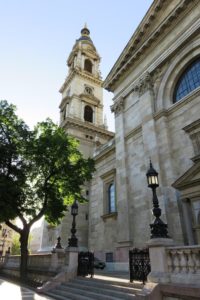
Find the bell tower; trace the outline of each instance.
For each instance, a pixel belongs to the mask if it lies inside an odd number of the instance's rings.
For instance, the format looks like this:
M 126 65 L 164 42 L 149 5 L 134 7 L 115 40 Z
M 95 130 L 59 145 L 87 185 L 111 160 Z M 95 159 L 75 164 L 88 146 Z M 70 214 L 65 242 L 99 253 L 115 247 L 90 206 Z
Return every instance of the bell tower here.
M 81 37 L 77 39 L 67 60 L 68 72 L 67 76 L 60 90 L 62 97 L 60 105 L 60 126 L 64 128 L 68 134 L 80 141 L 79 148 L 85 158 L 92 156 L 96 147 L 107 142 L 114 137 L 114 133 L 107 130 L 105 122 L 103 122 L 103 92 L 101 75 L 99 69 L 100 57 L 90 37 L 90 32 L 86 25 L 81 31 Z M 60 235 L 62 244 L 65 248 L 71 235 L 70 231 L 72 222 L 70 213 L 68 211 L 58 227 L 53 227 L 45 222 L 43 225 L 43 233 L 41 247 L 41 251 L 51 251 L 53 246 L 53 241 Z M 77 221 L 77 235 L 79 248 L 86 250 L 88 247 L 88 218 L 89 212 L 87 202 L 79 206 L 79 211 Z M 84 185 L 84 194 L 85 198 L 89 199 L 89 183 Z
M 81 35 L 79 39 L 77 39 L 67 60 L 68 74 L 60 90 L 62 96 L 62 100 L 60 106 L 60 126 L 64 128 L 68 133 L 76 138 L 80 141 L 80 150 L 86 158 L 92 154 L 97 142 L 100 144 L 104 144 L 113 137 L 113 133 L 108 131 L 106 125 L 103 121 L 103 93 L 101 73 L 99 69 L 100 57 L 90 37 L 90 32 L 86 25 L 81 31 Z

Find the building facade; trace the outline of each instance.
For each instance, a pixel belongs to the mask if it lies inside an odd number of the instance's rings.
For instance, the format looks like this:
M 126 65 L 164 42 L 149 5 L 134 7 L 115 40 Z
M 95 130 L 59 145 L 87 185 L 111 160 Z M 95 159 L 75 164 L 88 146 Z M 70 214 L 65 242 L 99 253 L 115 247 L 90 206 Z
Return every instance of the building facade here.
M 82 205 L 78 218 L 77 235 L 79 239 L 79 245 L 93 251 L 97 257 L 107 261 L 113 268 L 123 269 L 127 267 L 129 249 L 133 247 L 145 247 L 150 237 L 149 224 L 153 222 L 152 210 L 152 192 L 147 186 L 146 176 L 150 157 L 155 168 L 159 173 L 159 186 L 157 192 L 162 213 L 162 220 L 168 224 L 169 234 L 177 245 L 200 244 L 200 121 L 199 117 L 200 107 L 200 3 L 196 0 L 154 0 L 149 9 L 105 80 L 104 87 L 114 93 L 113 104 L 111 108 L 115 116 L 115 135 L 108 131 L 103 121 L 102 81 L 99 70 L 100 58 L 91 39 L 89 30 L 84 27 L 69 56 L 67 63 L 69 70 L 66 80 L 60 90 L 62 97 L 60 108 L 61 120 L 60 125 L 80 141 L 80 149 L 85 157 L 93 156 L 96 164 L 96 170 L 92 180 L 86 187 L 85 192 L 90 204 Z M 61 235 L 65 245 L 70 234 L 71 219 L 68 213 L 59 228 L 49 228 L 44 224 L 42 248 L 50 246 L 57 235 Z
M 167 1 L 155 0 L 126 46 L 105 80 L 104 87 L 114 93 L 113 104 L 111 108 L 115 115 L 115 125 L 116 131 L 114 141 L 95 152 L 96 168 L 96 174 L 91 184 L 89 220 L 89 248 L 95 251 L 96 255 L 108 262 L 114 262 L 115 268 L 123 268 L 123 263 L 128 262 L 128 252 L 131 247 L 145 247 L 150 237 L 150 230 L 149 225 L 153 220 L 152 211 L 152 192 L 147 188 L 146 173 L 149 167 L 149 157 L 159 174 L 160 185 L 157 190 L 162 211 L 162 219 L 168 224 L 169 234 L 173 239 L 176 245 L 185 244 L 199 244 L 200 216 L 199 170 L 200 138 L 199 140 L 200 84 L 200 1 L 173 0 Z M 114 186 L 114 192 L 110 191 Z

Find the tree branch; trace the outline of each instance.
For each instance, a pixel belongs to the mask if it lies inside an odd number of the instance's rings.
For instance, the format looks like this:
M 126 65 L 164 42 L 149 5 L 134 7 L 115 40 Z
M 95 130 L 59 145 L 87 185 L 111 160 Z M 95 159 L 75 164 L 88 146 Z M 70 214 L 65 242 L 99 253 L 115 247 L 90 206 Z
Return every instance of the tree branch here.
M 27 222 L 21 213 L 17 210 L 17 212 L 18 216 L 23 224 L 24 228 L 25 227 L 28 225 Z
M 46 193 L 45 192 L 45 197 L 44 201 L 43 206 L 38 214 L 39 215 L 37 215 L 30 221 L 28 225 L 31 227 L 34 223 L 40 219 L 44 214 L 47 206 L 47 202 L 48 202 Z M 50 179 L 50 178 L 56 173 L 52 171 L 51 175 L 50 173 L 49 175 L 45 180 L 44 184 L 44 188 L 46 188 L 47 184 Z
M 8 220 L 8 221 L 5 222 L 5 224 L 15 231 L 19 233 L 20 234 L 22 233 L 20 232 L 24 231 L 12 223 Z

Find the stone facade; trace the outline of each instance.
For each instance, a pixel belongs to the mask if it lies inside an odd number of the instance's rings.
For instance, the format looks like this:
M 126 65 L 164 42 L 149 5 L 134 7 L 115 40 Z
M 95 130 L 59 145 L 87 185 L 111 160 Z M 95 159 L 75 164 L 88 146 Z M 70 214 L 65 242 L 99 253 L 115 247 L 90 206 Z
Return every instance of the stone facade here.
M 90 184 L 85 188 L 89 201 L 89 206 L 83 206 L 77 219 L 78 225 L 77 232 L 80 245 L 95 252 L 95 256 L 107 261 L 107 266 L 111 266 L 116 269 L 127 269 L 129 249 L 133 247 L 145 247 L 150 235 L 149 225 L 153 220 L 152 211 L 152 195 L 151 190 L 147 188 L 146 175 L 150 157 L 155 168 L 159 173 L 159 186 L 157 193 L 162 211 L 162 220 L 168 224 L 169 230 L 169 235 L 173 238 L 175 245 L 199 244 L 200 208 L 199 175 L 199 136 L 200 86 L 196 87 L 179 101 L 173 101 L 178 82 L 187 69 L 200 55 L 200 3 L 196 0 L 155 0 L 105 80 L 104 87 L 114 93 L 113 104 L 111 109 L 115 115 L 115 136 L 107 130 L 103 120 L 102 82 L 99 70 L 100 58 L 89 36 L 89 30 L 85 27 L 81 32 L 81 36 L 76 42 L 68 59 L 69 73 L 60 91 L 63 97 L 60 105 L 61 123 L 68 133 L 76 137 L 80 142 L 80 149 L 86 157 L 93 154 L 96 164 L 96 171 Z M 48 231 L 55 231 L 54 236 L 62 235 L 65 246 L 70 233 L 71 219 L 68 213 L 59 227 L 51 229 L 44 225 L 43 238 L 43 247 L 49 243 L 49 236 Z M 89 116 L 86 112 L 86 106 L 90 106 Z M 90 60 L 91 64 L 85 64 L 86 60 Z M 86 214 L 89 220 L 85 219 Z
M 68 134 L 76 138 L 79 142 L 79 149 L 85 158 L 93 155 L 95 149 L 100 145 L 104 144 L 108 141 L 113 138 L 114 134 L 107 130 L 107 126 L 103 120 L 103 92 L 101 75 L 99 69 L 100 57 L 90 37 L 90 32 L 86 25 L 81 31 L 81 37 L 77 39 L 69 56 L 67 62 L 68 70 L 68 74 L 60 90 L 62 97 L 60 105 L 60 126 L 64 128 Z M 49 226 L 45 221 L 43 224 L 42 242 L 40 251 L 50 251 L 55 244 L 58 236 L 62 237 L 61 238 L 62 247 L 66 247 L 71 234 L 72 217 L 69 210 L 64 217 L 60 226 L 56 227 Z M 79 204 L 79 212 L 76 221 L 78 243 L 81 250 L 88 250 L 88 203 L 84 204 Z M 90 199 L 89 188 L 89 184 L 86 184 L 84 190 L 84 197 Z
M 135 32 L 104 82 L 104 87 L 114 93 L 113 104 L 111 108 L 115 115 L 115 143 L 95 156 L 96 162 L 96 173 L 91 185 L 89 236 L 89 247 L 103 259 L 107 258 L 107 253 L 113 253 L 112 258 L 116 265 L 128 261 L 128 250 L 132 247 L 145 247 L 150 235 L 149 225 L 153 219 L 151 211 L 152 205 L 152 192 L 147 188 L 146 175 L 150 157 L 159 175 L 159 181 L 160 185 L 157 192 L 162 212 L 162 219 L 168 223 L 170 235 L 177 245 L 200 242 L 195 238 L 196 233 L 190 223 L 190 231 L 184 228 L 189 226 L 182 211 L 183 203 L 180 191 L 172 187 L 173 183 L 194 164 L 191 159 L 194 155 L 194 143 L 187 132 L 182 129 L 199 119 L 200 103 L 200 88 L 198 87 L 178 102 L 173 103 L 173 96 L 178 80 L 191 62 L 198 58 L 200 51 L 199 19 L 200 15 L 200 3 L 196 1 L 159 1 L 155 0 L 139 26 Z M 116 213 L 107 215 L 103 208 L 105 199 L 103 190 L 107 173 L 115 171 L 116 197 Z M 200 209 L 196 203 L 196 211 Z M 198 204 L 200 198 L 198 193 Z

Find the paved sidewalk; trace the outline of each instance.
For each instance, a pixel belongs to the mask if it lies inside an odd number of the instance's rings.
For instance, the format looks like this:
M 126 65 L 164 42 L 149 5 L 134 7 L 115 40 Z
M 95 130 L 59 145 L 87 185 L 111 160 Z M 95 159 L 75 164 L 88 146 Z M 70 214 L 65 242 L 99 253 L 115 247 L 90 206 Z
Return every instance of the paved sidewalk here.
M 16 284 L 10 282 L 5 280 L 5 279 L 0 278 L 0 299 L 3 300 L 52 300 L 54 299 L 46 296 L 44 296 L 40 295 L 29 289 Z

